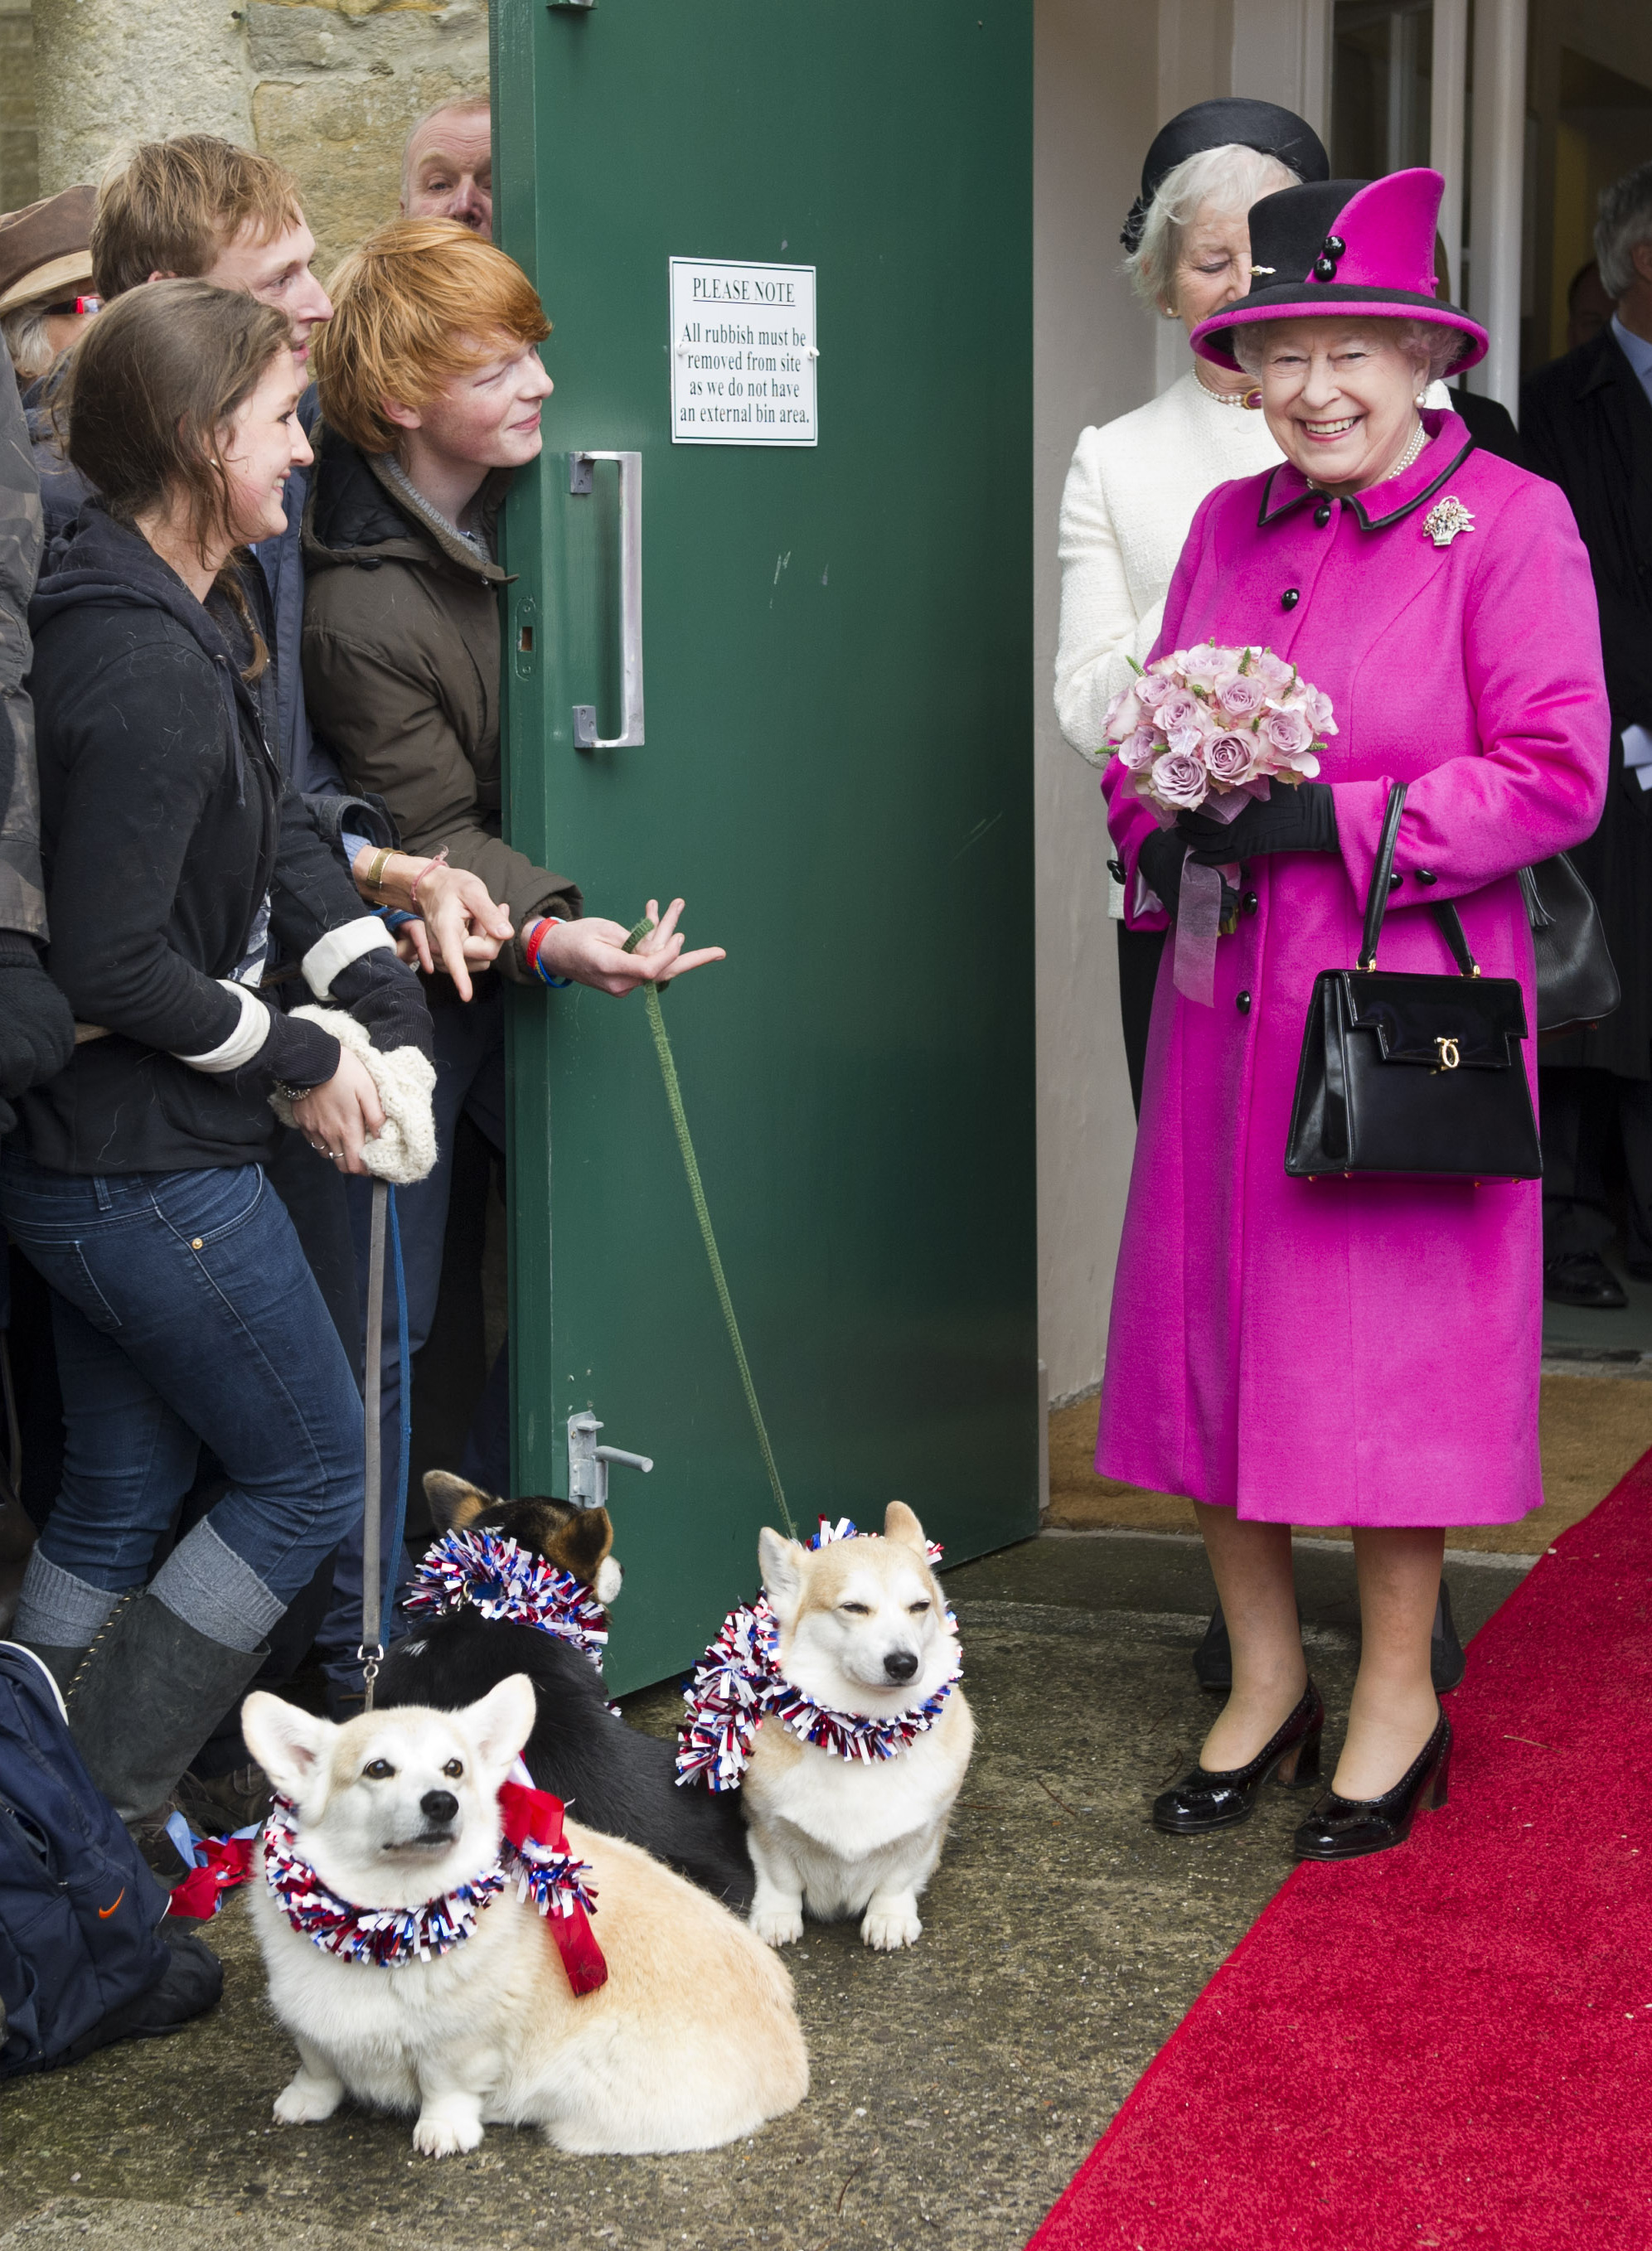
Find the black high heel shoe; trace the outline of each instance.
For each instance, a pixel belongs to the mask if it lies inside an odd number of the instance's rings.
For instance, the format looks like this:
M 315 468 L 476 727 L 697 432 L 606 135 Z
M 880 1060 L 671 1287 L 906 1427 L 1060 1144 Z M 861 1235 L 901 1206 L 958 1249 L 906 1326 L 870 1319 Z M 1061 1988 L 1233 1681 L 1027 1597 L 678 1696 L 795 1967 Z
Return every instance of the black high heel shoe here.
M 1297 1830 L 1295 1843 L 1296 1858 L 1329 1861 L 1347 1860 L 1385 1850 L 1407 1839 L 1415 1814 L 1432 1783 L 1429 1806 L 1436 1811 L 1447 1804 L 1453 1734 L 1451 1721 L 1442 1711 L 1428 1740 L 1413 1764 L 1390 1790 L 1371 1800 L 1354 1802 L 1329 1790 Z
M 1260 1792 L 1270 1777 L 1275 1776 L 1283 1788 L 1301 1788 L 1319 1781 L 1320 1748 L 1325 1714 L 1322 1698 L 1310 1678 L 1300 1702 L 1253 1762 L 1238 1770 L 1211 1771 L 1197 1763 L 1178 1784 L 1156 1797 L 1152 1811 L 1153 1825 L 1170 1834 L 1197 1834 L 1241 1823 L 1250 1817 Z

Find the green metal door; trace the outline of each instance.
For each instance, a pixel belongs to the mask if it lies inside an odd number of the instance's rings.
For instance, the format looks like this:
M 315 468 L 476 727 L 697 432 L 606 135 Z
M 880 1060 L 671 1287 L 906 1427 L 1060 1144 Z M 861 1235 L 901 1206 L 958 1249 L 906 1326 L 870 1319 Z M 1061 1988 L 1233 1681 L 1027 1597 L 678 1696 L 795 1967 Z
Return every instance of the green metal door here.
M 497 225 L 553 319 L 545 456 L 512 494 L 507 526 L 508 834 L 583 885 L 588 910 L 630 923 L 649 897 L 686 896 L 691 943 L 724 943 L 730 957 L 670 989 L 663 1003 L 723 1257 L 793 1513 L 878 1522 L 889 1497 L 907 1500 L 956 1561 L 1035 1527 L 1038 1447 L 1031 829 L 1031 0 L 494 0 Z M 566 1493 L 568 1415 L 594 1409 L 607 1443 L 653 1457 L 651 1476 L 615 1469 L 610 1499 L 627 1576 L 608 1669 L 619 1688 L 659 1678 L 698 1653 L 727 1606 L 754 1586 L 756 1530 L 775 1514 L 696 1227 L 642 1003 L 577 990 L 513 994 L 512 1331 L 517 1489 Z M 580 454 L 624 454 L 639 507 L 642 671 L 630 678 L 619 472 Z M 642 746 L 580 749 L 575 733 L 636 734 Z

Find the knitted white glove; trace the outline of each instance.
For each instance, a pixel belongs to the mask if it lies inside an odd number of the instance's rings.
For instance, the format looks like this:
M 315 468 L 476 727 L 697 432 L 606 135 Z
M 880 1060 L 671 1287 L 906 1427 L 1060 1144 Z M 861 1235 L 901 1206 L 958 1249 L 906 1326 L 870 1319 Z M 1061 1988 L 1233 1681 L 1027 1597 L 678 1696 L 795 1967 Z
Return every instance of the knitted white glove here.
M 435 1067 L 414 1047 L 406 1046 L 386 1053 L 375 1049 L 364 1028 L 344 1011 L 307 1003 L 291 1013 L 320 1026 L 363 1062 L 372 1077 L 385 1116 L 383 1129 L 364 1145 L 363 1160 L 370 1173 L 394 1185 L 411 1185 L 425 1179 L 436 1163 L 437 1142 L 433 1108 Z M 292 1105 L 281 1093 L 270 1094 L 270 1105 L 285 1126 L 295 1126 Z

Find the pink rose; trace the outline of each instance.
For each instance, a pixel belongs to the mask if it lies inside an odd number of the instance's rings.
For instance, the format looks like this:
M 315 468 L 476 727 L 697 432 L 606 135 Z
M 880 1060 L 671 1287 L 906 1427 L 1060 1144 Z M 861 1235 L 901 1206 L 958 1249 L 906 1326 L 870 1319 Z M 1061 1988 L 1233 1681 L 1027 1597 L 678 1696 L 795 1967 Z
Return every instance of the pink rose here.
M 1145 772 L 1162 747 L 1161 738 L 1153 727 L 1144 724 L 1137 726 L 1117 746 L 1120 759 L 1127 770 L 1134 773 Z
M 1155 723 L 1169 737 L 1173 737 L 1178 730 L 1199 726 L 1200 706 L 1197 699 L 1183 689 L 1176 689 L 1159 704 L 1154 713 Z
M 1173 750 L 1159 758 L 1152 768 L 1150 779 L 1153 792 L 1163 803 L 1178 809 L 1196 809 L 1203 802 L 1208 789 L 1207 775 L 1200 758 Z
M 1269 697 L 1280 697 L 1293 684 L 1295 668 L 1271 652 L 1265 649 L 1251 652 L 1252 661 L 1247 669 L 1247 676 L 1257 679 Z
M 1135 682 L 1133 691 L 1141 708 L 1147 712 L 1156 712 L 1166 698 L 1176 690 L 1177 683 L 1155 668 L 1150 669 Z
M 1267 690 L 1253 675 L 1232 672 L 1216 681 L 1214 690 L 1216 699 L 1229 720 L 1237 723 L 1250 720 L 1263 710 L 1267 699 Z
M 1253 743 L 1250 737 L 1230 732 L 1217 735 L 1204 745 L 1204 763 L 1213 781 L 1228 787 L 1237 786 L 1251 778 Z
M 1138 724 L 1141 716 L 1133 685 L 1120 690 L 1110 702 L 1104 720 L 1104 735 L 1108 741 L 1116 743 L 1129 733 Z
M 1258 731 L 1262 741 L 1275 756 L 1288 761 L 1294 761 L 1308 748 L 1314 738 L 1313 730 L 1301 710 L 1288 706 L 1268 710 L 1264 716 Z
M 1180 668 L 1186 682 L 1209 689 L 1220 675 L 1232 668 L 1234 652 L 1218 648 L 1211 642 L 1197 646 L 1185 654 Z
M 1331 698 L 1316 688 L 1308 685 L 1306 689 L 1301 706 L 1303 713 L 1315 737 L 1334 734 L 1337 731 L 1334 720 Z

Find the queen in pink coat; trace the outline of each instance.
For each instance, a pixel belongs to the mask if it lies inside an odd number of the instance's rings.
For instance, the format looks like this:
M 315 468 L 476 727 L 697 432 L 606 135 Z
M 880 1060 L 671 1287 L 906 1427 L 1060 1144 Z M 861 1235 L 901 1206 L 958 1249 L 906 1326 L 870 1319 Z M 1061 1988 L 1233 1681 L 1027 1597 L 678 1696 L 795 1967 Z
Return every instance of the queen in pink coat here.
M 1103 780 L 1135 927 L 1174 920 L 1189 850 L 1241 867 L 1237 927 L 1217 941 L 1212 1006 L 1178 991 L 1168 948 L 1156 994 L 1138 1141 L 1114 1294 L 1096 1463 L 1105 1475 L 1195 1500 L 1233 1646 L 1233 1690 L 1190 1775 L 1155 1804 L 1160 1827 L 1192 1834 L 1246 1818 L 1263 1783 L 1315 1778 L 1323 1707 L 1306 1672 L 1293 1591 L 1290 1525 L 1352 1526 L 1362 1602 L 1363 1656 L 1334 1786 L 1297 1832 L 1299 1855 L 1339 1860 L 1402 1841 L 1425 1792 L 1443 1803 L 1451 1742 L 1428 1664 L 1446 1527 L 1515 1520 L 1541 1503 L 1537 1434 L 1542 1282 L 1540 1186 L 1287 1178 L 1283 1156 L 1305 1019 L 1316 972 L 1353 966 L 1390 784 L 1408 784 L 1382 951 L 1383 967 L 1447 973 L 1454 966 L 1428 904 L 1453 900 L 1485 973 L 1519 979 L 1534 1028 L 1533 950 L 1517 871 L 1588 837 L 1603 805 L 1609 734 L 1592 576 L 1559 490 L 1475 447 L 1458 416 L 1420 409 L 1430 377 L 1483 356 L 1484 332 L 1433 294 L 1435 173 L 1288 188 L 1253 207 L 1253 287 L 1194 333 L 1195 350 L 1253 372 L 1283 466 L 1214 490 L 1197 512 L 1169 593 L 1157 655 L 1204 643 L 1267 645 L 1331 698 L 1336 721 L 1315 782 L 1274 789 L 1225 828 L 1195 814 L 1162 829 L 1115 758 Z

